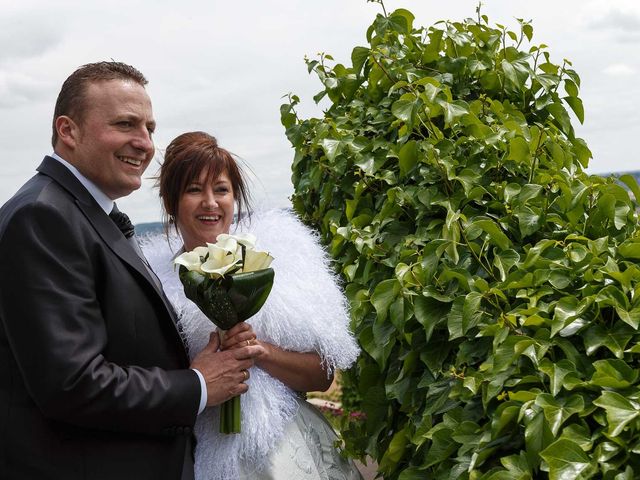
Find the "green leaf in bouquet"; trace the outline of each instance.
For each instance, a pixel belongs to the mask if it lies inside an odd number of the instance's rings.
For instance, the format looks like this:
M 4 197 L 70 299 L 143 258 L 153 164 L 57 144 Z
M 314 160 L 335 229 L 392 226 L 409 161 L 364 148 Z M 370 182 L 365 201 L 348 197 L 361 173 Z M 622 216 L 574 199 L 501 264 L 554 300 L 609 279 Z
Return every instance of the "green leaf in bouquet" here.
M 195 301 L 192 299 L 196 298 L 203 289 L 205 284 L 208 280 L 206 276 L 196 271 L 189 271 L 184 266 L 180 266 L 179 272 L 179 276 L 184 288 L 185 294 L 190 300 Z
M 180 273 L 180 279 L 184 287 L 185 295 L 198 306 L 203 313 L 217 326 L 223 330 L 228 330 L 238 323 L 247 319 L 257 313 L 267 299 L 273 285 L 274 271 L 270 268 L 252 272 L 240 273 L 216 279 L 211 279 L 196 271 L 189 271 L 181 266 Z
M 227 282 L 219 282 L 211 281 L 204 292 L 204 295 L 195 302 L 203 312 L 211 320 L 222 330 L 227 330 L 231 328 L 242 320 L 238 314 L 236 307 L 223 284 Z
M 200 310 L 217 326 L 225 331 L 239 322 L 237 313 L 222 283 L 222 278 L 214 280 L 196 271 L 189 271 L 184 267 L 180 267 L 179 276 L 184 288 L 185 296 L 197 305 Z
M 238 318 L 243 321 L 249 318 L 259 311 L 266 300 L 272 288 L 274 276 L 274 271 L 271 267 L 266 269 L 250 272 L 234 274 L 229 279 L 228 295 L 237 313 Z

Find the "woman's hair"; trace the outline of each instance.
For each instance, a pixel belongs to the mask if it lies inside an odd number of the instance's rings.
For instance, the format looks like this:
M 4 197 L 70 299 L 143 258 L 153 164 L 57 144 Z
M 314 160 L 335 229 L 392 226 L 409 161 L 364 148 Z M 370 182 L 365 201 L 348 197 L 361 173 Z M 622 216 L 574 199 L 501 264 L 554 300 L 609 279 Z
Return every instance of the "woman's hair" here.
M 177 215 L 179 202 L 188 185 L 198 181 L 202 172 L 206 171 L 206 182 L 214 182 L 224 171 L 229 176 L 237 208 L 236 216 L 239 222 L 245 211 L 249 212 L 250 206 L 250 195 L 247 188 L 244 174 L 232 154 L 225 149 L 218 146 L 216 138 L 204 132 L 195 131 L 182 134 L 172 140 L 165 152 L 164 161 L 156 178 L 163 209 L 163 220 L 167 234 L 171 224 L 177 225 Z

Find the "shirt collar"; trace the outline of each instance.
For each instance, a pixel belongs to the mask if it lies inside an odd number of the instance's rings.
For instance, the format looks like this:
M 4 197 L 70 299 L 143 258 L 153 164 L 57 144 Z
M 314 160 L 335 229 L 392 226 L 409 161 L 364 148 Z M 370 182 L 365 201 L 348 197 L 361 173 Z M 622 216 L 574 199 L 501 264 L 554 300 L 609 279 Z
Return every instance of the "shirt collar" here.
M 65 160 L 56 153 L 54 152 L 51 157 L 57 160 L 70 170 L 70 171 L 82 184 L 105 212 L 105 213 L 109 214 L 113 208 L 115 202 L 103 192 L 90 180 L 86 177 L 74 166 Z

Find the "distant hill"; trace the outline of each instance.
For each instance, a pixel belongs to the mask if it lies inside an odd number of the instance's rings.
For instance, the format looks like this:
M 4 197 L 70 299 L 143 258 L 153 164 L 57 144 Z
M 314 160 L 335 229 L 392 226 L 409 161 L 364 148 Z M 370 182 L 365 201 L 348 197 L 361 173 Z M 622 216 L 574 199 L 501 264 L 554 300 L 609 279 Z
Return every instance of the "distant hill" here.
M 618 178 L 624 175 L 629 175 L 633 176 L 638 184 L 640 184 L 640 170 L 634 170 L 636 171 L 617 172 L 613 172 L 605 174 L 597 174 L 600 176 L 604 177 L 613 176 L 617 178 Z M 626 189 L 629 190 L 627 186 L 622 182 L 618 181 L 619 184 Z M 630 192 L 631 197 L 633 198 L 633 194 L 634 193 Z
M 612 175 L 616 177 L 619 177 L 623 175 L 629 175 L 633 176 L 640 184 L 640 170 L 634 170 L 636 171 L 620 172 L 616 172 L 608 174 L 603 174 L 600 176 L 607 176 Z

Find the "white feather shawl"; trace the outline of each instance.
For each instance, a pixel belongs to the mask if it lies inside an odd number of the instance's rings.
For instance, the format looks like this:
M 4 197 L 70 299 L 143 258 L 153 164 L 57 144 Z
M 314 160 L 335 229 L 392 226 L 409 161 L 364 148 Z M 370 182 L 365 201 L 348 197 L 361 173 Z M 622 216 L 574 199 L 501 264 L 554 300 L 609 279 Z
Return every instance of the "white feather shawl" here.
M 268 251 L 274 258 L 272 265 L 275 275 L 273 288 L 263 308 L 249 320 L 258 338 L 288 350 L 304 352 L 316 351 L 329 371 L 348 368 L 356 359 L 360 349 L 350 331 L 346 300 L 330 267 L 329 260 L 314 233 L 303 225 L 292 213 L 284 210 L 270 210 L 254 213 L 249 224 L 242 224 L 236 231 L 252 232 L 257 238 L 257 249 Z M 248 381 L 249 391 L 241 397 L 242 419 L 242 433 L 238 435 L 219 435 L 219 411 L 217 407 L 207 409 L 198 417 L 195 428 L 197 440 L 195 467 L 197 479 L 237 479 L 239 462 L 243 464 L 246 470 L 260 470 L 274 445 L 279 441 L 286 425 L 296 413 L 297 409 L 294 391 L 255 366 Z M 182 245 L 178 238 L 171 238 L 171 249 L 165 237 L 159 235 L 146 238 L 141 242 L 145 255 L 162 282 L 166 294 L 176 309 L 192 359 L 207 343 L 210 333 L 215 327 L 184 295 L 182 286 L 172 265 L 172 258 Z

